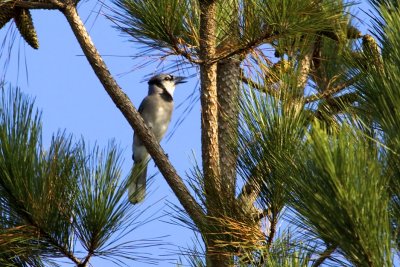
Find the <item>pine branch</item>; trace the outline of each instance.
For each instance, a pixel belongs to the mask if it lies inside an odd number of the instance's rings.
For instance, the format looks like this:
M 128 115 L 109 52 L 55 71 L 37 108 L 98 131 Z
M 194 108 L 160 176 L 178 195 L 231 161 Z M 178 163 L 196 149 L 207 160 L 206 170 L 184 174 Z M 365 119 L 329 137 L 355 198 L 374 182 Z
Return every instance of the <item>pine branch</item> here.
M 144 123 L 143 119 L 133 105 L 128 97 L 121 89 L 112 76 L 93 43 L 83 23 L 80 18 L 74 5 L 70 2 L 66 7 L 61 9 L 61 11 L 67 19 L 86 57 L 104 88 L 110 97 L 140 138 L 162 174 L 182 205 L 197 225 L 201 225 L 203 223 L 205 216 L 201 208 L 190 193 L 172 165 L 160 145 Z
M 207 63 L 211 64 L 212 63 L 218 62 L 225 59 L 230 58 L 234 56 L 243 56 L 247 55 L 250 51 L 262 44 L 265 43 L 269 42 L 280 37 L 279 36 L 278 34 L 274 34 L 269 31 L 265 31 L 264 33 L 259 36 L 261 37 L 256 38 L 256 39 L 249 42 L 243 46 L 235 47 L 229 50 L 223 50 L 207 61 Z M 279 34 L 284 35 L 284 32 Z
M 18 7 L 28 9 L 44 9 L 51 10 L 63 8 L 65 7 L 65 3 L 61 1 L 56 0 L 36 1 L 28 1 L 16 0 L 13 4 L 14 7 Z
M 324 261 L 330 257 L 332 253 L 336 250 L 337 246 L 338 245 L 329 245 L 325 250 L 323 253 L 321 253 L 319 258 L 313 263 L 312 267 L 317 267 L 321 265 Z
M 270 249 L 274 238 L 276 233 L 276 229 L 278 222 L 278 217 L 276 213 L 274 212 L 272 212 L 272 217 L 270 222 L 270 226 L 269 233 L 267 240 L 267 245 L 266 245 L 268 249 Z
M 335 94 L 348 87 L 352 85 L 358 81 L 360 77 L 361 76 L 357 75 L 344 82 L 339 84 L 334 87 L 317 94 L 315 94 L 305 98 L 305 103 L 309 103 L 312 102 L 326 98 L 330 97 Z
M 2 187 L 5 191 L 10 199 L 8 200 L 13 202 L 15 206 L 17 206 L 21 216 L 26 222 L 28 224 L 34 228 L 38 233 L 38 237 L 40 237 L 44 239 L 60 252 L 62 254 L 68 258 L 73 262 L 78 265 L 81 263 L 79 259 L 65 247 L 62 245 L 55 239 L 36 222 L 30 213 L 26 211 L 25 206 L 21 201 L 17 199 L 9 188 L 4 184 L 1 184 Z
M 93 256 L 93 252 L 91 251 L 90 250 L 88 254 L 83 261 L 79 264 L 78 263 L 77 267 L 86 267 L 89 262 L 90 258 Z
M 258 83 L 257 83 L 251 79 L 247 77 L 244 76 L 242 71 L 241 80 L 241 81 L 247 85 L 260 91 L 266 91 L 264 90 L 269 88 L 264 88 L 266 87 L 262 85 Z
M 261 92 L 272 95 L 272 96 L 277 95 L 278 91 L 269 86 L 263 85 L 258 83 L 254 81 L 250 78 L 244 76 L 242 71 L 241 80 L 241 81 L 250 87 L 258 90 Z

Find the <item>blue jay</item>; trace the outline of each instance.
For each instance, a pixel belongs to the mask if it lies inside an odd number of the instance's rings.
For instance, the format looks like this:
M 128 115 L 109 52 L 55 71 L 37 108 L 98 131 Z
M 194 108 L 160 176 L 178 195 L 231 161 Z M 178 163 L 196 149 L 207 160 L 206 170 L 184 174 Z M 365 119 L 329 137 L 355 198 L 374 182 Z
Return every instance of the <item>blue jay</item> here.
M 144 98 L 138 110 L 147 126 L 151 130 L 158 141 L 160 142 L 166 131 L 170 122 L 173 109 L 173 95 L 176 85 L 182 83 L 186 82 L 184 77 L 175 76 L 167 74 L 160 74 L 152 77 L 148 82 L 149 85 L 148 96 Z M 134 166 L 132 172 L 132 178 L 128 190 L 129 200 L 133 205 L 144 200 L 146 189 L 147 166 L 150 156 L 142 142 L 136 134 L 134 134 L 132 147 Z

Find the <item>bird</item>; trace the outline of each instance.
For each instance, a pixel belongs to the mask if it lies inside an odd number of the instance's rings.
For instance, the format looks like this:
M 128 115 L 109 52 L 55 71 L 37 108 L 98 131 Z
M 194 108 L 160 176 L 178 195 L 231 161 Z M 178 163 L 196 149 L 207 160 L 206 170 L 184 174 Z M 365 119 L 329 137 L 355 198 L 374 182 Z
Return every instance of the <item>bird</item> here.
M 174 105 L 173 100 L 173 96 L 176 86 L 186 82 L 185 77 L 170 75 L 172 74 L 159 74 L 150 78 L 148 82 L 148 94 L 141 103 L 138 110 L 149 130 L 153 133 L 158 142 L 160 142 L 166 132 L 171 119 Z M 150 156 L 141 140 L 135 133 L 133 137 L 132 153 L 132 157 L 134 164 L 131 174 L 131 180 L 128 189 L 129 200 L 133 205 L 141 202 L 145 199 L 146 189 L 147 167 Z

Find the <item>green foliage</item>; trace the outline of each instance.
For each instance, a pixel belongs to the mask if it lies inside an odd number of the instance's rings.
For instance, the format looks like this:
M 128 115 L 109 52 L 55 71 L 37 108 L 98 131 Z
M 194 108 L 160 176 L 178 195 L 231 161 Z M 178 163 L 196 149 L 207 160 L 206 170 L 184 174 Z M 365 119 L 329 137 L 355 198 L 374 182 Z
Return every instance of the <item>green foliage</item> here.
M 85 148 L 81 152 L 81 163 L 78 183 L 80 194 L 77 195 L 73 219 L 73 225 L 76 230 L 77 237 L 81 242 L 83 247 L 88 251 L 95 254 L 103 255 L 107 255 L 107 248 L 110 244 L 110 240 L 113 235 L 120 230 L 126 230 L 132 221 L 129 217 L 135 217 L 132 211 L 132 206 L 124 197 L 127 186 L 127 181 L 120 181 L 121 172 L 119 154 L 114 144 L 111 143 L 107 149 L 101 152 L 97 147 L 93 151 L 85 152 Z M 116 250 L 115 246 L 112 250 Z
M 174 0 L 157 1 L 155 0 L 144 1 L 130 0 L 115 0 L 114 2 L 118 9 L 113 11 L 117 12 L 114 20 L 122 26 L 119 29 L 123 32 L 132 36 L 134 40 L 154 48 L 163 49 L 167 48 L 174 49 L 174 46 L 184 42 L 197 47 L 198 45 L 199 13 L 198 1 Z
M 336 1 L 322 1 L 316 5 L 314 1 L 289 1 L 275 0 L 271 1 L 259 0 L 230 0 L 228 1 L 217 1 L 217 11 L 216 15 L 218 52 L 224 53 L 229 52 L 240 53 L 266 42 L 285 36 L 298 36 L 302 34 L 312 34 L 322 30 L 330 31 L 334 21 L 341 21 L 342 8 L 337 5 Z M 197 59 L 199 50 L 200 8 L 198 0 L 167 0 L 163 1 L 151 0 L 147 1 L 129 0 L 113 0 L 116 8 L 110 7 L 114 13 L 113 19 L 124 34 L 128 34 L 132 40 L 163 51 L 167 53 L 179 54 L 191 59 Z
M 398 250 L 400 247 L 399 232 L 400 218 L 400 184 L 399 180 L 400 174 L 400 162 L 399 158 L 400 148 L 400 140 L 399 136 L 400 126 L 400 91 L 399 87 L 400 81 L 400 73 L 398 67 L 400 63 L 400 13 L 397 1 L 371 1 L 375 9 L 377 15 L 374 21 L 374 34 L 378 40 L 382 53 L 378 63 L 371 66 L 363 73 L 363 77 L 355 87 L 363 100 L 360 107 L 360 113 L 366 114 L 367 118 L 374 127 L 375 134 L 386 147 L 382 151 L 382 156 L 385 158 L 386 176 L 390 178 L 390 184 L 389 188 L 391 201 L 390 212 L 392 225 L 392 229 Z M 371 57 L 374 50 L 379 52 L 378 43 L 368 45 L 367 56 Z M 363 62 L 356 62 L 360 66 Z
M 287 233 L 283 233 L 275 239 L 274 245 L 270 250 L 265 246 L 252 251 L 243 256 L 238 259 L 238 266 L 243 267 L 305 267 L 310 266 L 312 253 L 316 251 L 309 249 L 302 248 L 302 245 L 297 242 Z
M 252 89 L 242 95 L 242 102 L 241 106 L 242 112 L 240 127 L 239 142 L 239 155 L 238 164 L 240 175 L 246 179 L 255 180 L 260 187 L 262 205 L 277 215 L 286 203 L 286 192 L 283 180 L 291 171 L 286 164 L 292 160 L 286 156 L 295 154 L 304 135 L 308 121 L 301 102 L 294 102 L 287 101 L 290 95 L 283 95 L 280 97 L 271 97 L 258 93 Z
M 33 248 L 42 254 L 55 256 L 60 255 L 53 243 L 58 243 L 66 249 L 70 249 L 69 237 L 72 232 L 69 221 L 73 199 L 76 189 L 74 178 L 76 163 L 73 157 L 73 152 L 70 139 L 58 134 L 52 141 L 51 148 L 47 153 L 42 147 L 41 136 L 40 115 L 33 108 L 29 100 L 18 92 L 16 94 L 8 93 L 3 89 L 1 101 L 0 126 L 0 198 L 2 209 L 5 213 L 3 217 L 3 225 L 12 231 L 13 227 L 28 226 L 26 232 L 27 238 L 20 237 L 23 242 L 36 244 Z M 2 250 L 7 254 L 13 251 Z M 38 239 L 38 235 L 44 237 Z M 33 249 L 29 245 L 28 250 Z
M 320 238 L 328 244 L 337 245 L 344 256 L 357 266 L 391 266 L 391 241 L 388 210 L 389 196 L 387 192 L 388 179 L 383 176 L 383 170 L 375 149 L 363 134 L 346 124 L 341 127 L 338 133 L 329 134 L 318 124 L 314 124 L 306 144 L 298 152 L 299 159 L 296 164 L 292 166 L 293 174 L 288 177 L 287 184 L 290 188 L 292 199 L 291 204 L 297 216 L 292 219 L 298 225 L 311 232 L 311 236 Z
M 382 43 L 383 50 L 382 67 L 377 66 L 369 68 L 362 80 L 358 83 L 357 88 L 364 100 L 363 110 L 366 110 L 379 125 L 387 136 L 388 142 L 396 147 L 400 147 L 400 139 L 398 135 L 400 128 L 400 110 L 399 106 L 400 100 L 400 93 L 398 85 L 400 84 L 400 71 L 398 67 L 400 63 L 400 21 L 398 17 L 400 13 L 399 9 L 381 7 L 383 8 L 377 10 L 385 21 L 377 22 L 376 27 L 378 38 Z
M 67 257 L 76 264 L 88 262 L 92 256 L 101 256 L 113 261 L 122 258 L 137 260 L 143 260 L 139 253 L 131 255 L 133 249 L 151 245 L 148 241 L 136 242 L 132 241 L 120 242 L 117 238 L 136 227 L 133 223 L 139 214 L 135 214 L 134 206 L 129 204 L 125 196 L 128 179 L 121 179 L 121 163 L 118 150 L 112 142 L 106 150 L 100 151 L 97 146 L 92 150 L 86 148 L 83 142 L 73 143 L 71 136 L 60 133 L 53 137 L 47 151 L 42 142 L 40 114 L 34 108 L 32 100 L 26 97 L 18 90 L 3 87 L 0 102 L 0 265 L 5 266 L 42 266 L 42 261 L 50 262 L 59 257 Z M 77 241 L 87 252 L 82 262 L 77 256 Z

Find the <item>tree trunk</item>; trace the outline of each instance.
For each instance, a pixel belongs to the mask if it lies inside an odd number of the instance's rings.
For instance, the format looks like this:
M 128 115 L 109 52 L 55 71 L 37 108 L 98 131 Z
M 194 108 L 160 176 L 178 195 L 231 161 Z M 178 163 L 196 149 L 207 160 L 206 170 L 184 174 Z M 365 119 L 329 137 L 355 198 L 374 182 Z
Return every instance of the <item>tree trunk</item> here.
M 233 57 L 224 60 L 218 63 L 217 77 L 218 93 L 218 105 L 219 103 L 218 122 L 219 148 L 220 152 L 221 185 L 225 201 L 228 205 L 233 203 L 235 200 L 236 178 L 237 148 L 238 123 L 239 109 L 239 92 L 240 70 L 240 61 L 238 57 Z
M 210 60 L 215 55 L 216 47 L 216 5 L 215 1 L 201 1 L 200 4 L 201 13 L 200 18 L 200 57 L 203 62 L 200 67 L 201 91 L 201 130 L 202 152 L 202 162 L 206 195 L 207 202 L 206 204 L 209 211 L 213 211 L 213 206 L 218 206 L 220 189 L 221 185 L 219 169 L 218 123 L 217 80 L 217 63 L 211 63 Z
M 222 252 L 224 251 L 216 251 L 215 245 L 213 240 L 210 240 L 209 244 L 207 245 L 206 246 L 206 266 L 209 267 L 231 267 L 235 265 L 233 265 L 232 256 Z
M 208 267 L 218 267 L 231 266 L 231 257 L 224 254 L 223 250 L 215 246 L 215 242 L 220 231 L 220 227 L 216 226 L 213 218 L 220 216 L 221 212 L 223 197 L 221 193 L 220 159 L 219 150 L 218 121 L 217 77 L 217 63 L 209 61 L 215 56 L 216 50 L 216 16 L 217 8 L 216 1 L 205 0 L 200 2 L 201 15 L 200 18 L 200 58 L 203 62 L 200 67 L 201 89 L 201 101 L 202 111 L 201 115 L 202 137 L 202 157 L 207 214 L 208 216 L 208 224 L 201 229 L 205 239 L 206 249 L 206 263 Z

